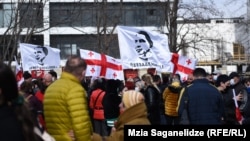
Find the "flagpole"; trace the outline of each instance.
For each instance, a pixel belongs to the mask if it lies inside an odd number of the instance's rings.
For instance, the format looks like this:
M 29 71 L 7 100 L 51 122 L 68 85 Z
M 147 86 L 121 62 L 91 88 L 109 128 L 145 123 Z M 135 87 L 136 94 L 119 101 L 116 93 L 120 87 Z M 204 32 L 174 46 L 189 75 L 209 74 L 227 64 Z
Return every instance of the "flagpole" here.
M 238 104 L 236 98 L 235 89 L 232 89 L 234 98 L 235 107 L 238 108 Z

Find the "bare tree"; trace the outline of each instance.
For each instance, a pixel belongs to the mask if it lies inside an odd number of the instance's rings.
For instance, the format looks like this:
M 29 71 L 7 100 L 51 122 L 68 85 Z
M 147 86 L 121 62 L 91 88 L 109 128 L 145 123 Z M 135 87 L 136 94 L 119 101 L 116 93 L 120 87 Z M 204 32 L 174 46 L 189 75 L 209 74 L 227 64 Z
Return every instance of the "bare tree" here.
M 18 44 L 18 43 L 23 42 L 31 42 L 32 37 L 37 34 L 42 32 L 48 29 L 50 27 L 44 27 L 44 25 L 48 24 L 46 18 L 43 17 L 43 11 L 45 4 L 49 1 L 47 0 L 28 0 L 30 1 L 24 0 L 14 0 L 7 4 L 6 3 L 6 7 L 9 6 L 9 11 L 6 12 L 4 16 L 5 21 L 4 22 L 6 29 L 3 35 L 0 36 L 0 42 L 2 45 L 1 55 L 0 60 L 6 61 L 7 59 L 9 66 L 13 60 L 15 55 L 17 54 Z M 20 55 L 16 58 L 20 59 Z

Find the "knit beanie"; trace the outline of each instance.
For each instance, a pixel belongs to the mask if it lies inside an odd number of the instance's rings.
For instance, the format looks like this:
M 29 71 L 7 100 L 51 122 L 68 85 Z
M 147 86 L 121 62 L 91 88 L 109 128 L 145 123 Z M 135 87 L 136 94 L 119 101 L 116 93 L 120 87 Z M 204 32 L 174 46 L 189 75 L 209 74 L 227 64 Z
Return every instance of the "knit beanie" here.
M 144 97 L 143 94 L 134 90 L 129 90 L 124 92 L 122 97 L 122 101 L 124 104 L 125 108 L 129 108 L 132 107 L 132 106 L 137 104 L 143 101 L 144 101 Z

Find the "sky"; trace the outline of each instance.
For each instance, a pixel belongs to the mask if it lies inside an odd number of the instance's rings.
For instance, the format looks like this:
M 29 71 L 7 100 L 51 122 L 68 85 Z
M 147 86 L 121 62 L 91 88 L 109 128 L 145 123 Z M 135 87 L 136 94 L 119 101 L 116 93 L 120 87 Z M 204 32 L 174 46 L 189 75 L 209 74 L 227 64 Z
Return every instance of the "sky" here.
M 216 3 L 217 7 L 221 9 L 224 13 L 224 17 L 227 18 L 238 17 L 243 15 L 246 14 L 247 10 L 246 6 L 247 0 L 215 0 L 214 2 Z

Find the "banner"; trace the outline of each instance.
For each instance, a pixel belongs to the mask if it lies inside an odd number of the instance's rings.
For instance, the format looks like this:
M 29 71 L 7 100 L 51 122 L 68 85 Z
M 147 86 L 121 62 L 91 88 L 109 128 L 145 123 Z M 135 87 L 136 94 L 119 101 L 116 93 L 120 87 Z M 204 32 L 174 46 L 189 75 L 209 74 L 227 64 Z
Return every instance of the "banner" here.
M 86 62 L 87 63 L 86 76 L 99 77 L 104 77 L 107 79 L 115 79 L 124 80 L 124 75 L 122 65 L 120 60 L 109 56 L 104 54 L 100 54 L 96 52 L 82 49 L 80 49 L 80 54 L 81 56 Z
M 168 37 L 164 34 L 160 34 L 156 32 L 149 31 L 142 29 L 132 27 L 122 26 L 118 26 L 117 29 L 119 44 L 120 54 L 124 70 L 125 69 L 135 69 L 152 68 L 156 68 L 157 71 L 162 72 L 172 72 L 173 67 L 171 61 L 171 54 L 169 50 L 168 41 Z
M 36 70 L 49 70 L 57 68 L 61 67 L 60 66 L 60 51 L 59 49 L 46 46 L 34 45 L 32 44 L 20 43 L 20 50 L 23 67 L 23 71 Z
M 186 56 L 180 56 L 180 55 L 176 53 L 172 53 L 172 57 L 171 62 L 173 63 L 174 67 L 173 74 L 180 74 L 182 82 L 186 81 L 187 79 L 188 74 L 194 73 L 193 72 L 193 71 L 195 68 L 198 60 L 196 59 L 189 58 Z
M 21 65 L 19 65 L 17 60 L 16 55 L 15 57 L 14 55 L 16 68 L 15 71 L 16 78 L 17 82 L 19 88 L 20 86 L 23 82 L 24 80 L 23 75 L 23 71 Z

